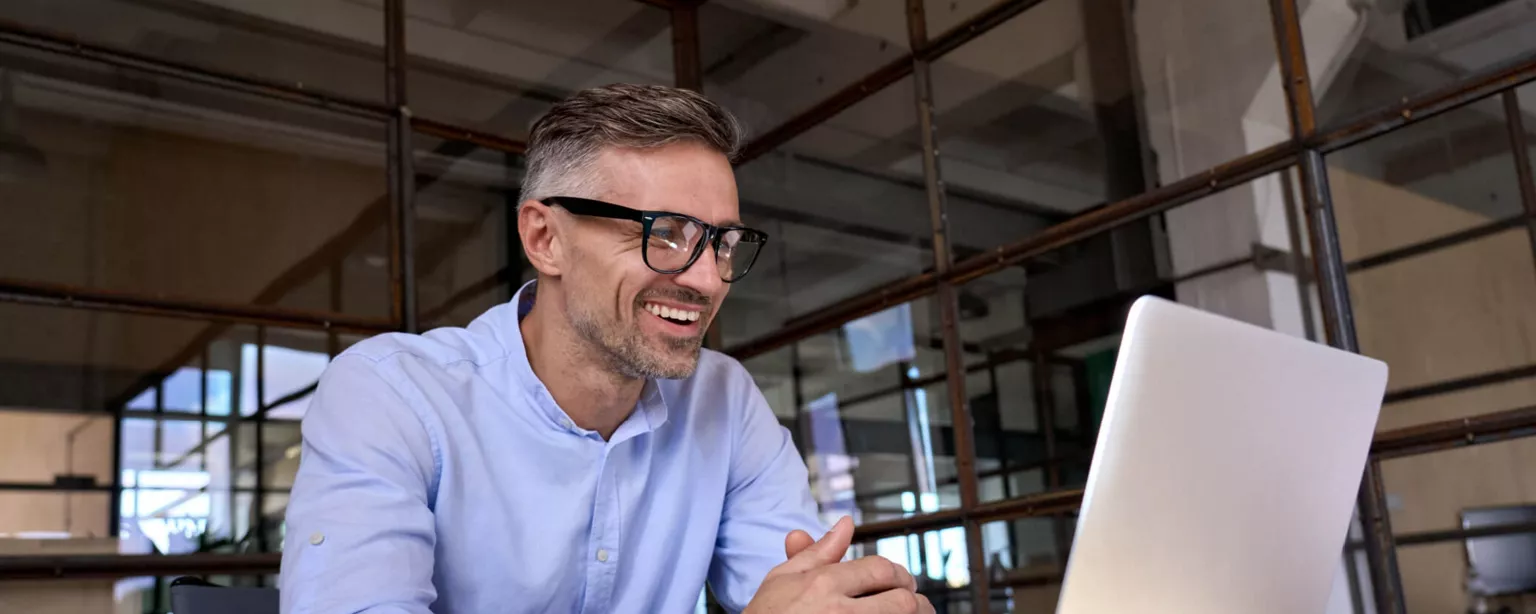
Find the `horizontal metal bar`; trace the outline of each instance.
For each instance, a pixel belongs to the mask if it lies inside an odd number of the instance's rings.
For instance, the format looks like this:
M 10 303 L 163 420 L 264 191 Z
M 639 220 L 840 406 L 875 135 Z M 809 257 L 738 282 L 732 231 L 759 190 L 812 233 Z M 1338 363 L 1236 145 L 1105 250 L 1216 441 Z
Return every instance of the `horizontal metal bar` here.
M 414 131 L 441 139 L 468 142 L 487 149 L 522 155 L 528 151 L 526 142 L 477 131 L 446 123 L 412 116 L 409 123 Z
M 1455 392 L 1488 385 L 1502 383 L 1536 376 L 1536 364 L 1490 372 L 1390 392 L 1385 395 L 1384 405 Z
M 256 324 L 295 328 L 330 329 L 347 332 L 375 333 L 392 331 L 395 327 L 388 320 L 331 313 L 161 297 L 109 290 L 77 287 L 59 284 L 0 278 L 0 301 L 53 307 L 90 309 L 185 319 Z
M 978 524 L 1028 517 L 1037 517 L 1074 510 L 1080 505 L 1083 493 L 1082 489 L 1068 489 L 980 504 L 967 515 L 958 509 L 942 510 L 934 513 L 862 524 L 855 528 L 854 542 L 859 543 L 870 542 L 889 537 L 918 533 L 959 526 L 967 520 L 973 520 Z
M 0 493 L 11 491 L 44 492 L 99 492 L 110 493 L 113 489 L 111 484 L 95 484 L 88 486 L 73 486 L 58 484 L 50 482 L 0 482 Z
M 0 557 L 0 581 L 67 579 L 110 579 L 153 576 L 196 575 L 265 575 L 278 573 L 282 553 L 236 554 L 197 553 L 174 555 L 120 555 L 108 554 L 45 556 L 22 556 Z
M 253 77 L 215 71 L 184 63 L 84 41 L 75 37 L 31 27 L 0 18 L 0 42 L 92 61 L 115 67 L 130 69 L 227 90 L 232 90 L 383 121 L 393 114 L 385 105 L 309 90 L 298 84 L 285 84 Z
M 1394 539 L 1399 546 L 1419 545 L 1491 537 L 1531 533 L 1536 533 L 1536 522 L 1525 522 L 1508 524 L 1423 532 L 1400 534 Z
M 840 90 L 824 100 L 794 116 L 748 143 L 737 157 L 736 164 L 744 164 L 772 151 L 877 92 L 910 75 L 913 69 L 911 57 L 907 56 L 892 61 L 868 75 Z
M 1353 273 L 1378 267 L 1493 235 L 1504 231 L 1525 226 L 1528 217 L 1522 214 L 1473 227 L 1421 242 L 1396 248 L 1356 260 L 1346 265 L 1348 272 Z
M 47 31 L 0 19 L 0 44 L 9 44 L 41 51 L 74 57 L 120 68 L 125 68 L 226 90 L 230 90 L 381 121 L 394 117 L 396 111 L 383 104 L 314 91 L 300 84 L 290 84 L 205 68 L 164 58 L 145 55 L 119 48 L 87 42 L 68 35 Z M 526 153 L 527 146 L 525 142 L 444 122 L 413 116 L 409 120 L 414 131 L 448 140 L 466 141 L 488 149 L 519 154 Z
M 1536 435 L 1536 405 L 1478 415 L 1460 419 L 1441 421 L 1380 432 L 1374 438 L 1370 454 L 1381 460 L 1428 453 L 1461 447 Z
M 1440 543 L 1462 541 L 1472 539 L 1532 533 L 1536 533 L 1536 522 L 1525 522 L 1467 528 L 1450 529 L 1397 534 L 1394 539 L 1398 546 L 1426 545 Z M 1361 541 L 1351 541 L 1347 548 L 1357 551 L 1364 547 Z
M 1401 103 L 1361 113 L 1319 131 L 1303 142 L 1307 147 L 1318 149 L 1325 154 L 1337 151 L 1403 127 L 1467 105 L 1536 80 L 1536 51 L 1532 51 L 1488 69 L 1474 73 L 1466 78 L 1421 95 L 1405 98 Z
M 976 15 L 929 40 L 925 45 L 883 66 L 811 107 L 801 112 L 747 144 L 738 158 L 737 163 L 743 164 L 774 150 L 816 126 L 889 86 L 912 74 L 915 61 L 931 62 L 975 39 L 1036 5 L 1042 4 L 1043 0 L 1001 0 Z

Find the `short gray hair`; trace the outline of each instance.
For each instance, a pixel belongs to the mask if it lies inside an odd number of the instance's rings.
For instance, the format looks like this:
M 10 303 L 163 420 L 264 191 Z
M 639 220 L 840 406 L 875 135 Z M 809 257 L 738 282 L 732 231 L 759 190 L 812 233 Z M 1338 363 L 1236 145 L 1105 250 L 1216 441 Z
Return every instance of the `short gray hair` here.
M 648 149 L 683 141 L 694 141 L 710 147 L 734 162 L 744 138 L 742 126 L 731 113 L 699 93 L 684 89 L 651 85 L 615 84 L 583 90 L 556 105 L 535 123 L 532 129 L 526 157 L 526 174 L 518 203 L 562 195 L 592 197 L 593 179 L 587 168 L 605 147 L 616 147 Z

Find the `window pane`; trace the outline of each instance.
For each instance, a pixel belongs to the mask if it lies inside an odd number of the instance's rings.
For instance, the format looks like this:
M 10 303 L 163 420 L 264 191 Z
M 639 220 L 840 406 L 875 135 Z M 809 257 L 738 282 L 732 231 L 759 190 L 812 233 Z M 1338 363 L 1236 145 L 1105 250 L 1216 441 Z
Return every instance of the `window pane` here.
M 1008 609 L 997 609 L 994 604 L 994 611 L 1015 612 L 1054 612 L 1059 593 L 1064 566 L 1058 550 L 1058 539 L 1069 539 L 1072 528 L 1070 519 L 1038 518 L 1022 518 L 1016 520 L 987 523 L 981 527 L 986 558 L 995 600 L 1005 595 L 1009 600 Z
M 1394 532 L 1401 536 L 1460 528 L 1493 528 L 1536 523 L 1536 488 L 1527 469 L 1536 459 L 1536 440 L 1528 438 L 1389 460 L 1382 464 L 1384 486 L 1387 493 Z M 1426 543 L 1403 544 L 1399 548 L 1399 564 L 1409 607 L 1414 611 L 1438 611 L 1453 603 L 1458 611 L 1477 601 L 1508 604 L 1495 595 L 1524 592 L 1536 584 L 1527 567 L 1521 569 L 1519 556 L 1528 556 L 1536 542 L 1536 534 L 1526 532 L 1467 539 L 1448 538 Z
M 0 407 L 102 412 L 127 403 L 164 377 L 152 375 L 174 372 L 179 358 L 210 325 L 199 321 L 9 303 L 2 303 L 0 311 L 0 373 Z
M 881 556 L 906 568 L 917 580 L 918 592 L 926 596 L 938 612 L 969 612 L 971 604 L 970 581 L 972 574 L 969 563 L 965 529 L 961 527 L 952 527 L 918 534 L 888 537 L 871 542 L 854 543 L 849 551 L 854 557 Z M 1002 596 L 995 591 L 992 611 L 1009 612 Z
M 262 0 L 232 0 L 165 3 L 147 3 L 130 0 L 8 0 L 0 6 L 0 18 L 163 60 L 238 75 L 255 77 L 305 89 L 342 95 L 354 99 L 382 102 L 384 95 L 383 11 L 379 4 L 340 2 L 279 3 Z
M 1328 156 L 1329 180 L 1333 192 L 1343 257 L 1355 271 L 1377 265 L 1393 253 L 1401 254 L 1434 239 L 1465 233 L 1487 234 L 1490 229 L 1517 227 L 1517 223 L 1498 225 L 1519 215 L 1523 210 L 1510 143 L 1496 98 L 1425 120 Z
M 1529 3 L 1497 0 L 1410 0 L 1403 2 L 1358 6 L 1337 2 L 1314 2 L 1305 4 L 1301 20 L 1315 97 L 1321 121 L 1337 121 L 1454 83 L 1478 71 L 1490 69 L 1529 50 L 1529 25 L 1536 11 Z
M 828 524 L 847 514 L 860 523 L 959 507 L 952 430 L 943 371 L 928 368 L 940 355 L 927 300 L 902 305 L 885 314 L 879 314 L 745 362 L 782 421 L 792 432 L 811 472 L 812 491 Z
M 412 108 L 423 116 L 515 138 L 524 138 L 533 120 L 554 102 L 580 89 L 614 83 L 674 84 L 669 11 L 628 0 L 574 0 L 556 3 L 538 2 L 487 3 L 407 2 L 407 38 L 410 54 L 408 83 Z
M 776 330 L 786 321 L 870 289 L 903 279 L 932 267 L 931 232 L 926 195 L 919 166 L 895 173 L 892 166 L 901 156 L 886 156 L 893 151 L 912 151 L 913 137 L 898 128 L 915 115 L 910 79 L 905 79 L 861 102 L 778 149 L 737 169 L 742 217 L 747 225 L 767 231 L 771 238 L 750 274 L 734 284 L 719 322 L 728 347 Z
M 509 300 L 521 278 L 533 276 L 532 270 L 522 271 L 522 252 L 516 236 L 516 209 L 523 169 L 518 157 L 456 141 L 444 141 L 416 134 L 413 144 L 417 149 L 416 252 L 417 295 L 423 327 L 464 326 L 491 307 Z
M 738 116 L 754 135 L 762 135 L 888 63 L 899 60 L 906 52 L 908 38 L 903 5 L 892 2 L 849 2 L 845 3 L 705 3 L 699 9 L 701 64 L 704 68 L 704 91 Z M 910 116 L 912 101 L 910 85 L 899 89 L 908 95 L 900 96 Z M 887 127 L 898 131 L 903 124 L 892 124 Z
M 1421 386 L 1536 365 L 1536 288 L 1536 264 L 1533 260 L 1530 237 L 1523 227 L 1350 274 L 1350 285 L 1361 351 L 1391 364 L 1388 399 L 1398 398 Z M 1515 387 L 1503 391 L 1509 395 L 1485 409 L 1509 409 L 1530 404 L 1535 398 Z M 1434 414 L 1421 405 L 1417 416 L 1427 420 Z M 1444 402 L 1438 407 L 1445 412 L 1463 413 Z
M 108 538 L 111 495 L 105 492 L 26 492 L 0 491 L 0 534 L 34 534 L 38 537 L 49 538 L 73 537 L 84 538 Z M 108 551 L 112 547 L 102 543 L 102 549 Z
M 13 47 L 0 48 L 0 86 L 19 139 L 37 158 L 0 185 L 7 223 L 0 225 L 0 277 L 162 296 L 384 316 L 388 313 L 387 270 L 366 265 L 383 247 L 386 214 L 383 123 L 200 86 Z M 334 305 L 320 280 L 334 267 L 344 290 Z
M 112 418 L 107 416 L 52 412 L 0 410 L 0 473 L 0 483 L 52 483 L 56 476 L 70 476 L 93 480 L 98 485 L 109 485 L 112 481 Z

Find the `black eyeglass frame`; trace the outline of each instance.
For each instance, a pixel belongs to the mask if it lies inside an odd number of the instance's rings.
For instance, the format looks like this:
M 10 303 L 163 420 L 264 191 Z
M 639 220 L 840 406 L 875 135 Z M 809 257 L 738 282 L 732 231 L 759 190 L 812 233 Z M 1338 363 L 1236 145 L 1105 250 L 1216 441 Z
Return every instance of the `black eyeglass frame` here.
M 560 207 L 575 215 L 635 221 L 642 223 L 642 258 L 648 268 L 660 274 L 669 275 L 682 273 L 695 264 L 702 253 L 706 244 L 711 246 L 718 258 L 720 242 L 725 232 L 734 230 L 743 233 L 740 242 L 756 242 L 760 246 L 738 275 L 728 279 L 722 272 L 721 279 L 726 283 L 732 283 L 745 277 L 754 265 L 769 237 L 766 232 L 743 226 L 716 226 L 689 215 L 674 212 L 641 210 L 603 201 L 577 197 L 557 196 L 544 198 L 540 201 L 546 205 Z M 664 269 L 651 264 L 649 256 L 650 239 L 655 221 L 662 218 L 681 218 L 699 225 L 704 229 L 705 234 L 694 247 L 685 264 L 675 269 Z

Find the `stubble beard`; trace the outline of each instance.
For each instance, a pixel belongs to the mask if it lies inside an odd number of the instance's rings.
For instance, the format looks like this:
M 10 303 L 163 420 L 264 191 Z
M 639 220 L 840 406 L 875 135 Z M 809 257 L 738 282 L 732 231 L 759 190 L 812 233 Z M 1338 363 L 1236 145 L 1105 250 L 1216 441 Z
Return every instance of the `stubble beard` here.
M 652 347 L 648 339 L 636 328 L 623 326 L 617 321 L 604 321 L 583 309 L 571 309 L 571 324 L 577 335 L 601 356 L 609 370 L 622 377 L 642 379 L 682 379 L 691 376 L 696 371 L 703 339 L 702 335 L 690 337 L 662 336 L 661 341 L 665 347 L 661 349 Z M 636 305 L 637 316 L 646 315 Z

